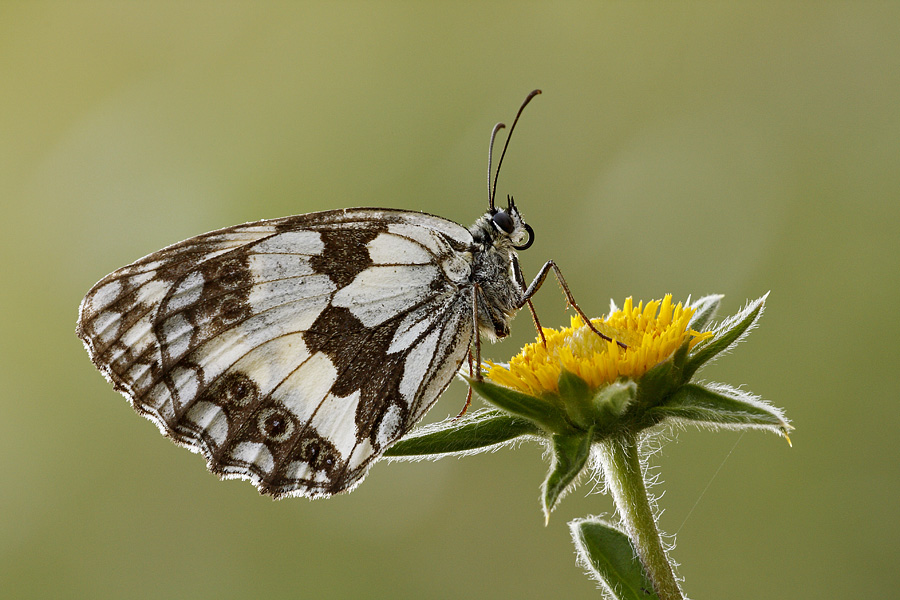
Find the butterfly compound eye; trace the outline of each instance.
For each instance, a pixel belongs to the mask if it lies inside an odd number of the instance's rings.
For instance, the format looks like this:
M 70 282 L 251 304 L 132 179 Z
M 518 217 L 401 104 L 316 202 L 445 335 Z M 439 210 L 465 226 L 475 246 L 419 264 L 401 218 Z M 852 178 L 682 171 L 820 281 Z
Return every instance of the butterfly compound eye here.
M 508 234 L 512 234 L 515 224 L 511 216 L 505 210 L 500 210 L 494 214 L 492 218 L 494 225 L 500 230 Z

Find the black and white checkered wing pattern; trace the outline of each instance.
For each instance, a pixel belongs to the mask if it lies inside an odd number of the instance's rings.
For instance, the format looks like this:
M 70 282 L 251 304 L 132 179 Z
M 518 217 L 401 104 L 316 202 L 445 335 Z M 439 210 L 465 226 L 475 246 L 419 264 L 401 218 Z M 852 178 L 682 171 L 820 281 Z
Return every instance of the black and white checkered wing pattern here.
M 105 277 L 92 288 L 82 302 L 77 331 L 96 365 L 138 412 L 153 421 L 165 435 L 206 457 L 210 469 L 221 476 L 249 478 L 262 492 L 273 495 L 326 496 L 354 488 L 384 449 L 411 429 L 445 389 L 465 357 L 472 337 L 471 234 L 463 227 L 445 219 L 421 213 L 380 209 L 349 209 L 241 225 L 198 236 L 154 253 Z

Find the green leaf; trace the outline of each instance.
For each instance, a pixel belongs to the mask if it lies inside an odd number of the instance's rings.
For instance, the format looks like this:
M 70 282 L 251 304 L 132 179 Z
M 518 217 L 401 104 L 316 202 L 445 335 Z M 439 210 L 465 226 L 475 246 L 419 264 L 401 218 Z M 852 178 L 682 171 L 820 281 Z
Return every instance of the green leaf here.
M 586 432 L 576 435 L 552 435 L 553 451 L 553 464 L 543 487 L 543 510 L 547 522 L 550 514 L 567 489 L 582 471 L 590 455 L 590 451 L 593 434 L 593 427 Z
M 722 384 L 687 384 L 680 387 L 663 405 L 653 408 L 650 412 L 655 419 L 674 418 L 696 423 L 737 429 L 746 428 L 762 428 L 784 435 L 792 428 L 787 422 L 781 410 L 744 391 Z
M 383 455 L 392 458 L 428 456 L 434 458 L 446 455 L 488 450 L 498 445 L 526 435 L 539 435 L 543 433 L 534 423 L 521 418 L 512 416 L 497 410 L 483 410 L 458 418 L 449 419 L 417 429 L 387 449 Z
M 697 345 L 684 364 L 683 381 L 688 381 L 701 366 L 722 352 L 731 348 L 746 336 L 759 319 L 763 311 L 768 293 L 762 297 L 750 303 L 740 312 L 724 321 L 712 330 L 714 334 L 712 338 Z
M 569 523 L 570 529 L 580 562 L 591 575 L 603 585 L 609 597 L 618 600 L 659 600 L 645 569 L 635 553 L 627 535 L 604 520 L 595 517 L 586 519 L 577 519 Z
M 571 433 L 575 431 L 560 404 L 559 399 L 548 395 L 542 398 L 537 398 L 490 382 L 485 380 L 481 381 L 466 377 L 472 389 L 488 402 L 513 415 L 525 418 L 551 433 Z

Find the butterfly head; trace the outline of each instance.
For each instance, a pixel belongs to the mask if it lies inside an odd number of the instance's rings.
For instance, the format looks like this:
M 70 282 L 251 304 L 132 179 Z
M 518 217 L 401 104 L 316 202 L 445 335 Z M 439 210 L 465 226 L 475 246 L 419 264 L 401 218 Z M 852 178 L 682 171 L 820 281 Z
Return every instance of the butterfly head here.
M 491 207 L 485 216 L 490 232 L 488 236 L 495 246 L 503 246 L 508 245 L 517 250 L 524 250 L 530 247 L 534 240 L 534 230 L 525 222 L 517 208 L 512 197 L 508 197 L 508 205 L 506 209 Z
M 498 162 L 496 173 L 492 175 L 492 158 L 494 142 L 498 131 L 506 126 L 502 123 L 497 123 L 491 132 L 488 157 L 488 190 L 489 208 L 484 218 L 478 222 L 472 231 L 474 237 L 487 241 L 495 248 L 507 250 L 511 248 L 517 250 L 524 250 L 530 247 L 534 240 L 534 233 L 531 227 L 525 223 L 515 205 L 512 197 L 508 195 L 508 207 L 504 209 L 495 208 L 495 199 L 497 184 L 497 180 L 512 134 L 525 106 L 536 96 L 542 92 L 534 89 L 526 98 L 520 107 L 511 127 Z M 479 228 L 482 235 L 477 236 Z

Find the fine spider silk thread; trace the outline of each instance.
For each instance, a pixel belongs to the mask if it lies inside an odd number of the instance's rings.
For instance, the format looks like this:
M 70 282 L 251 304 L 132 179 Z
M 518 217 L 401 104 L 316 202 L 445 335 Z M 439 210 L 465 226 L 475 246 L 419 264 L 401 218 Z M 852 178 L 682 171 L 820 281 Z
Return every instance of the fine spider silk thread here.
M 711 477 L 709 481 L 685 517 L 682 523 L 674 535 L 678 535 L 688 520 L 719 473 L 724 465 L 736 448 L 743 437 L 745 432 L 741 432 L 741 434 L 735 442 L 733 446 L 725 456 L 719 466 Z

